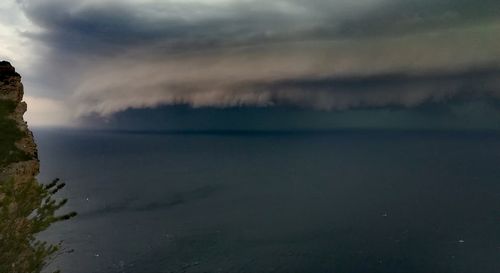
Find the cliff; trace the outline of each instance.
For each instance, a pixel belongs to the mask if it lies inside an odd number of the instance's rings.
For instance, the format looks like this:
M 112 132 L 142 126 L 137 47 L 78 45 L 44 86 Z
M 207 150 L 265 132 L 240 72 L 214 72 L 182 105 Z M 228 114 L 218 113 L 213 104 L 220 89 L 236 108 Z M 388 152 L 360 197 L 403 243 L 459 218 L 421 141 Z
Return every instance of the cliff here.
M 20 75 L 15 70 L 13 66 L 8 62 L 2 61 L 0 63 L 0 181 L 4 181 L 9 178 L 14 178 L 18 181 L 24 181 L 34 178 L 39 172 L 39 163 L 37 153 L 37 148 L 32 134 L 23 118 L 23 116 L 27 109 L 26 103 L 22 101 L 24 93 Z

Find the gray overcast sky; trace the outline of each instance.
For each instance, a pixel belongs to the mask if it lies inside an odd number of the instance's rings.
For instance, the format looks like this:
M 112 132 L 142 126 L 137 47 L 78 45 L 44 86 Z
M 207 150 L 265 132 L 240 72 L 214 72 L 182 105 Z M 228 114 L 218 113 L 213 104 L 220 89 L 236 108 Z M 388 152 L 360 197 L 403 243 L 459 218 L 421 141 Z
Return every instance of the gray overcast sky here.
M 500 0 L 317 0 L 286 0 L 274 1 L 252 0 L 174 0 L 170 1 L 148 0 L 3 0 L 0 4 L 0 59 L 10 60 L 22 75 L 30 108 L 28 119 L 34 125 L 63 125 L 82 115 L 100 115 L 105 117 L 130 108 L 145 108 L 163 105 L 186 104 L 196 107 L 263 106 L 295 106 L 332 111 L 363 108 L 415 107 L 428 103 L 445 103 L 454 99 L 467 100 L 487 99 L 496 101 L 500 96 Z

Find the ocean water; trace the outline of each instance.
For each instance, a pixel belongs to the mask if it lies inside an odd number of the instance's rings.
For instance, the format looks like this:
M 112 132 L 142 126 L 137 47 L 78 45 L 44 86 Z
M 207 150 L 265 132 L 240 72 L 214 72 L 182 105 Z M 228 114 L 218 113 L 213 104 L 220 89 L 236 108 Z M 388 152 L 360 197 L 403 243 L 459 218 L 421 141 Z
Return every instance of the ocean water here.
M 42 165 L 41 180 L 46 181 L 58 176 L 68 184 L 61 196 L 69 197 L 68 209 L 77 211 L 80 215 L 73 220 L 55 225 L 41 237 L 53 241 L 63 240 L 66 248 L 74 250 L 57 258 L 50 266 L 69 273 L 110 272 L 456 272 L 500 272 L 500 135 L 496 133 L 366 131 L 300 132 L 247 132 L 151 133 L 99 132 L 38 129 L 35 133 Z

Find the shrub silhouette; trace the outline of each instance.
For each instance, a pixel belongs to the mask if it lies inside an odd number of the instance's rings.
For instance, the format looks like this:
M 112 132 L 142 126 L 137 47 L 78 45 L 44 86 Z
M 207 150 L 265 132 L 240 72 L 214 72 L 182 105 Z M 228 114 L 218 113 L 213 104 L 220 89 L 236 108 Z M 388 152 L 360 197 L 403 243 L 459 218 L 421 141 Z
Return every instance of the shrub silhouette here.
M 34 179 L 27 182 L 20 183 L 12 179 L 6 181 L 0 181 L 0 273 L 38 273 L 43 269 L 58 255 L 62 252 L 61 247 L 61 242 L 57 244 L 51 244 L 41 241 L 36 238 L 37 234 L 45 230 L 52 224 L 59 221 L 67 220 L 77 215 L 75 212 L 60 215 L 56 215 L 57 211 L 63 207 L 66 203 L 68 199 L 56 200 L 53 196 L 66 185 L 57 179 L 49 184 L 45 185 L 39 183 Z

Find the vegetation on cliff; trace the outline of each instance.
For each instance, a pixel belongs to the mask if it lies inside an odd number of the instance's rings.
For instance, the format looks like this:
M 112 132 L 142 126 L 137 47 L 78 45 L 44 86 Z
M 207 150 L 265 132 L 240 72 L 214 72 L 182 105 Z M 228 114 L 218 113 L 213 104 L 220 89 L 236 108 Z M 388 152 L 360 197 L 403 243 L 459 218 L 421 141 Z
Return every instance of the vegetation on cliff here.
M 8 100 L 0 100 L 0 126 L 1 130 L 0 145 L 0 169 L 12 163 L 32 159 L 30 155 L 16 147 L 15 143 L 22 139 L 22 138 L 26 136 L 26 133 L 20 130 L 15 120 L 9 118 L 15 110 L 17 105 L 16 102 Z
M 75 213 L 56 215 L 68 200 L 58 200 L 53 196 L 65 185 L 56 180 L 46 186 L 34 180 L 39 171 L 36 145 L 32 134 L 23 118 L 23 114 L 26 110 L 26 104 L 22 102 L 23 92 L 21 77 L 9 63 L 2 61 L 0 65 L 0 273 L 40 273 L 61 251 L 61 244 L 53 244 L 38 240 L 36 236 L 56 222 L 68 219 L 76 215 Z
M 55 180 L 46 186 L 39 183 L 34 179 L 26 183 L 17 183 L 12 179 L 7 181 L 0 181 L 0 273 L 37 273 L 42 271 L 61 251 L 61 243 L 53 244 L 41 241 L 36 238 L 37 234 L 45 230 L 51 225 L 56 222 L 69 219 L 77 214 L 73 212 L 61 215 L 55 215 L 67 201 L 66 199 L 56 200 L 54 196 L 65 184 Z

